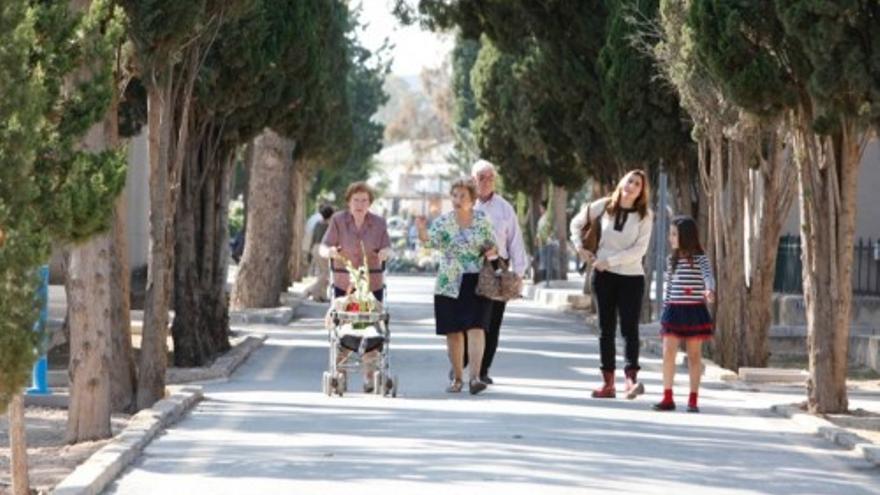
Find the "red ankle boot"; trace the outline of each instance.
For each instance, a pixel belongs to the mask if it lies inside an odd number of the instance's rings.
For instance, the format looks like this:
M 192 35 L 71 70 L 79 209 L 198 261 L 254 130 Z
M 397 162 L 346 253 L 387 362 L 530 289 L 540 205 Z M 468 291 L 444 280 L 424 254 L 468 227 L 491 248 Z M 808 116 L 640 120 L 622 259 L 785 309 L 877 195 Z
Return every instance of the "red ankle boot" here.
M 633 400 L 639 395 L 644 394 L 645 390 L 643 384 L 637 380 L 638 369 L 635 368 L 625 369 L 626 382 L 625 389 L 627 399 Z
M 592 392 L 592 398 L 616 398 L 615 381 L 615 374 L 613 370 L 609 371 L 602 370 L 603 381 L 604 381 L 603 385 Z

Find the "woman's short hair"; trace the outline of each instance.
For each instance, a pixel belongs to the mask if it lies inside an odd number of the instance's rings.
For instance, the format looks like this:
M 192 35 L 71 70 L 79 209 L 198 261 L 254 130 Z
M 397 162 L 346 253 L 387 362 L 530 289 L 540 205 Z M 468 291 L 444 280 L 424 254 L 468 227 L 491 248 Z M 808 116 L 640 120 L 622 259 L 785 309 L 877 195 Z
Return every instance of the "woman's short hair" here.
M 360 193 L 366 193 L 368 196 L 371 203 L 374 201 L 374 194 L 372 190 L 367 183 L 362 181 L 351 183 L 348 187 L 345 194 L 346 204 L 350 201 L 353 195 Z
M 477 198 L 477 189 L 475 181 L 469 177 L 463 177 L 456 180 L 451 184 L 450 189 L 450 195 L 457 189 L 461 188 L 467 190 L 471 200 L 475 202 Z

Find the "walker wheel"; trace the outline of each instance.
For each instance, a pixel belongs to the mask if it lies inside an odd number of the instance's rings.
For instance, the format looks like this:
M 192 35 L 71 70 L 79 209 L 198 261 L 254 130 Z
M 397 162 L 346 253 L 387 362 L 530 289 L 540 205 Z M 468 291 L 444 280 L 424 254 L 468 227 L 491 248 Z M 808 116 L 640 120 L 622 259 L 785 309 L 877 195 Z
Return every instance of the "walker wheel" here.
M 337 373 L 336 377 L 333 381 L 333 388 L 338 396 L 342 397 L 346 390 L 346 378 L 345 374 L 341 373 Z
M 373 393 L 377 394 L 381 394 L 383 393 L 385 381 L 383 372 L 379 371 L 375 371 L 373 375 Z
M 390 385 L 388 388 L 390 389 L 389 393 L 392 398 L 396 398 L 397 396 L 398 387 L 399 383 L 399 378 L 396 374 L 395 376 L 394 374 L 393 379 L 389 379 Z
M 333 391 L 332 390 L 331 385 L 330 372 L 325 371 L 322 376 L 322 392 L 328 396 L 332 396 Z

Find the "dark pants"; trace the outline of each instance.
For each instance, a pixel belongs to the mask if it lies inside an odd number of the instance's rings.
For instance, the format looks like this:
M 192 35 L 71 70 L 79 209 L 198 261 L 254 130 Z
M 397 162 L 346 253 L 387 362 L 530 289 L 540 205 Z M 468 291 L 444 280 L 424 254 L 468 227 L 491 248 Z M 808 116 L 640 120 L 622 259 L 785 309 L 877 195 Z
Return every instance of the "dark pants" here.
M 506 308 L 506 302 L 502 301 L 491 301 L 491 313 L 489 327 L 485 332 L 485 347 L 480 372 L 480 377 L 487 376 L 497 350 L 499 342 L 500 329 L 503 319 L 504 312 Z M 467 338 L 465 334 L 465 347 L 464 366 L 468 366 Z
M 616 368 L 616 354 L 615 343 L 617 322 L 619 316 L 621 332 L 625 342 L 625 369 L 639 369 L 638 361 L 639 355 L 639 321 L 645 282 L 644 276 L 625 276 L 605 271 L 593 273 L 593 290 L 597 301 L 600 333 L 601 370 L 612 371 Z

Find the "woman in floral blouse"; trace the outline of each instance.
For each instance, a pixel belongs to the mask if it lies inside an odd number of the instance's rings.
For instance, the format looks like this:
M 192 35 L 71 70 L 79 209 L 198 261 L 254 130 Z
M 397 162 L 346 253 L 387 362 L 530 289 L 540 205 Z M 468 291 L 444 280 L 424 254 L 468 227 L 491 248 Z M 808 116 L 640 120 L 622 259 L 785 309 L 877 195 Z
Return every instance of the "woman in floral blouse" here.
M 418 221 L 419 239 L 428 247 L 442 252 L 435 288 L 434 305 L 437 335 L 446 335 L 448 355 L 453 368 L 453 379 L 446 392 L 460 392 L 463 385 L 463 358 L 466 332 L 469 361 L 469 392 L 476 395 L 487 387 L 479 378 L 485 340 L 485 330 L 488 326 L 491 306 L 489 300 L 475 293 L 478 276 L 484 257 L 491 259 L 497 257 L 494 234 L 488 218 L 483 212 L 475 211 L 474 206 L 477 196 L 476 186 L 472 179 L 459 179 L 452 184 L 451 193 L 454 210 L 437 218 L 428 232 L 423 218 Z

